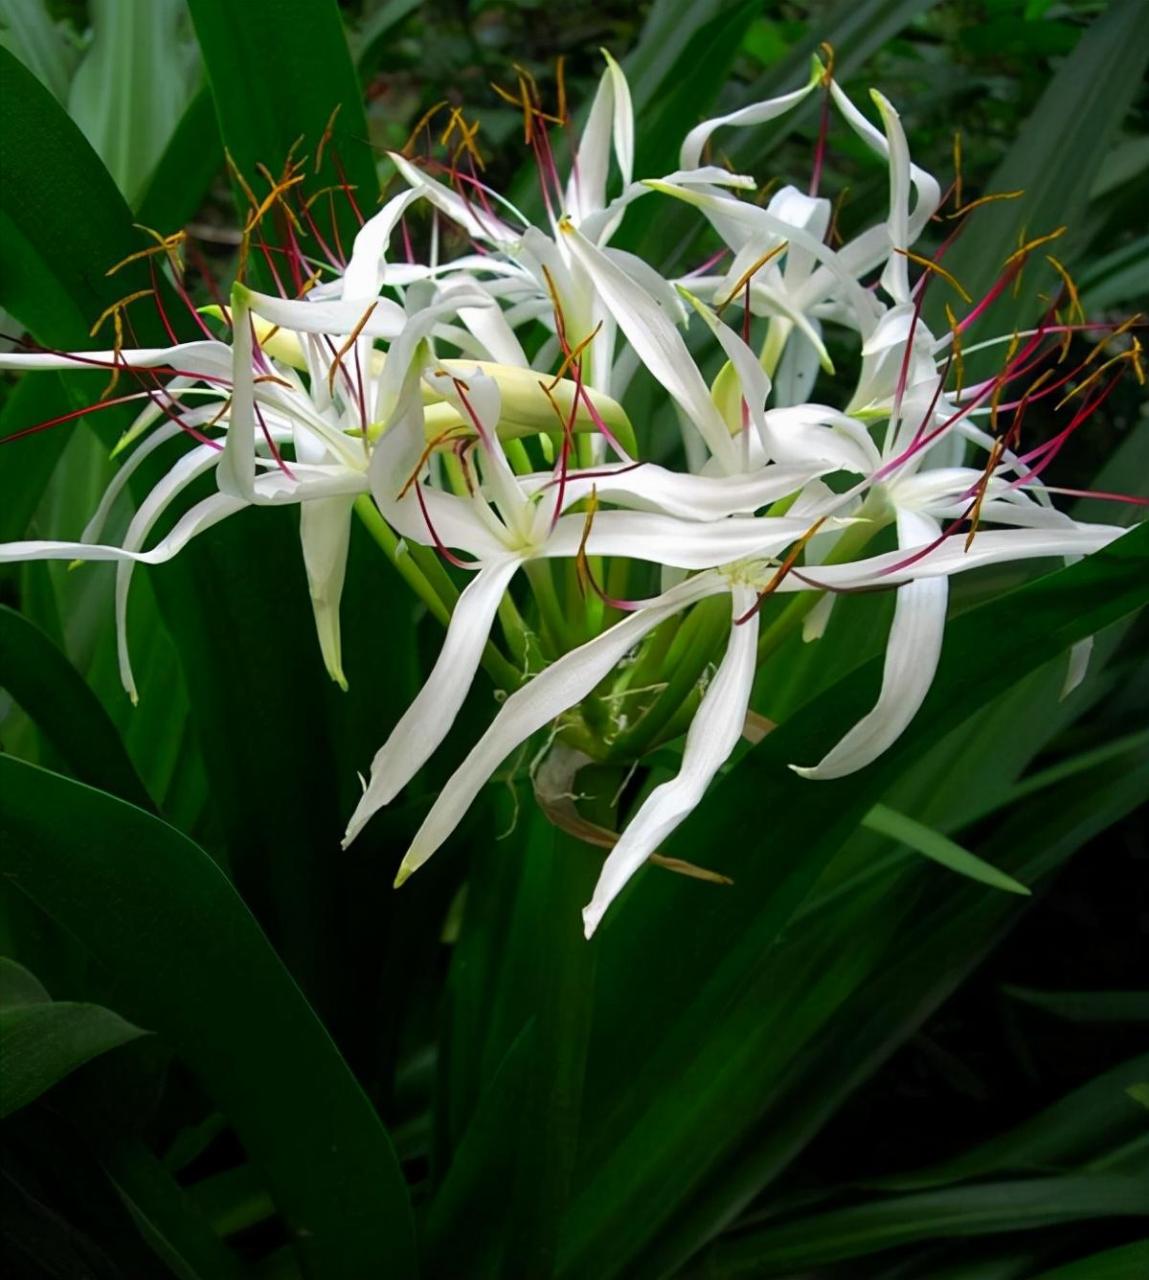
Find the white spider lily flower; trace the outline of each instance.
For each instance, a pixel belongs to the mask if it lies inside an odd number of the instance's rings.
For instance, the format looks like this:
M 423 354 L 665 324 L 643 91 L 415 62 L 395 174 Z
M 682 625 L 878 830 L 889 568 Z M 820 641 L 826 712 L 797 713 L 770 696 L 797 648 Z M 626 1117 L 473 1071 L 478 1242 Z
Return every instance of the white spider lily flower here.
M 374 813 L 392 800 L 431 755 L 450 730 L 475 677 L 502 597 L 517 570 L 532 559 L 607 555 L 634 558 L 687 570 L 702 570 L 745 557 L 771 555 L 801 535 L 808 522 L 798 517 L 758 517 L 721 512 L 717 504 L 725 499 L 729 509 L 746 510 L 747 486 L 704 480 L 692 495 L 690 479 L 657 468 L 631 467 L 608 473 L 607 486 L 614 500 L 646 503 L 653 511 L 599 511 L 589 530 L 584 516 L 562 514 L 566 507 L 588 494 L 585 478 L 516 477 L 506 459 L 496 428 L 500 413 L 498 384 L 477 369 L 466 380 L 433 369 L 422 376 L 475 423 L 477 442 L 472 451 L 477 464 L 469 496 L 455 495 L 422 482 L 429 462 L 420 408 L 410 379 L 404 391 L 404 406 L 375 449 L 371 472 L 374 499 L 385 519 L 404 539 L 471 555 L 476 575 L 456 603 L 444 645 L 431 675 L 374 760 L 368 786 L 348 826 L 343 843 L 351 842 Z M 708 508 L 714 518 L 703 522 L 664 514 L 666 507 Z M 792 480 L 807 473 L 788 472 L 768 478 L 768 491 L 792 491 Z
M 439 793 L 402 862 L 396 878 L 397 887 L 433 855 L 456 827 L 492 774 L 515 749 L 587 696 L 646 634 L 668 618 L 711 595 L 730 593 L 734 620 L 752 609 L 756 591 L 739 578 L 712 571 L 699 574 L 640 606 L 605 632 L 559 658 L 508 698 L 482 737 Z M 591 901 L 584 912 L 585 933 L 589 939 L 611 901 L 645 861 L 700 801 L 707 787 L 735 747 L 742 731 L 756 667 L 757 615 L 733 626 L 724 659 L 707 689 L 687 737 L 681 768 L 675 779 L 655 789 L 633 817 L 606 862 Z

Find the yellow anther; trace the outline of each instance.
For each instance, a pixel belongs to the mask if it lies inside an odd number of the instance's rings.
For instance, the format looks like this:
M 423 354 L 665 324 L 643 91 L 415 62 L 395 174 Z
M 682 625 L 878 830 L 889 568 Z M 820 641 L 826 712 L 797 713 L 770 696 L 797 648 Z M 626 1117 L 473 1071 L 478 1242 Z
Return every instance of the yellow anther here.
M 761 256 L 739 279 L 726 299 L 717 305 L 716 310 L 719 314 L 736 298 L 751 281 L 754 275 L 771 261 L 785 251 L 788 246 L 789 242 L 785 240 Z
M 944 279 L 962 298 L 967 304 L 973 301 L 972 297 L 954 276 L 947 270 L 934 261 L 907 249 L 895 247 L 894 251 Z
M 1021 197 L 1024 193 L 1023 188 L 1010 191 L 985 195 L 957 208 L 947 216 L 949 220 L 959 219 L 981 206 L 1000 201 L 1012 200 Z

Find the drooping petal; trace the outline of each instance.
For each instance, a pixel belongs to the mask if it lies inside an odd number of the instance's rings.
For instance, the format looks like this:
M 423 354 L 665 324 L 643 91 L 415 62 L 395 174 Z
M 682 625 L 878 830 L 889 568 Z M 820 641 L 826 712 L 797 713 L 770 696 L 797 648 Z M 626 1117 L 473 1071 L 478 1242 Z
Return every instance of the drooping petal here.
M 102 562 L 161 564 L 174 557 L 194 536 L 247 506 L 242 499 L 216 493 L 192 507 L 157 545 L 146 551 L 111 545 L 68 541 L 34 540 L 0 544 L 0 564 L 36 560 L 80 560 Z M 118 628 L 118 647 L 121 678 L 125 688 L 134 701 L 137 696 L 128 653 L 125 628 L 127 596 L 131 576 L 117 576 L 116 605 Z
M 487 565 L 475 575 L 456 603 L 439 657 L 425 684 L 373 760 L 370 781 L 348 825 L 343 842 L 346 848 L 375 812 L 391 802 L 448 735 L 474 679 L 500 603 L 508 585 L 521 562 L 519 558 L 506 558 Z
M 726 652 L 700 703 L 686 737 L 681 765 L 677 777 L 654 788 L 629 823 L 605 862 L 590 902 L 583 912 L 585 936 L 591 937 L 609 905 L 648 858 L 701 801 L 711 782 L 742 736 L 756 668 L 758 621 L 757 612 L 744 625 L 732 625 Z M 751 587 L 735 587 L 732 592 L 733 618 L 738 618 L 752 608 L 757 595 Z
M 94 513 L 85 526 L 81 537 L 83 542 L 93 542 L 101 536 L 108 517 L 117 499 L 123 491 L 127 482 L 142 463 L 157 449 L 181 433 L 180 424 L 169 421 L 152 433 L 120 466 L 106 488 Z
M 354 498 L 340 496 L 302 502 L 300 508 L 300 535 L 305 568 L 322 657 L 329 675 L 345 691 L 348 686 L 342 666 L 340 619 L 340 604 L 345 576 Z
M 874 709 L 859 721 L 817 765 L 810 767 L 790 766 L 803 777 L 822 780 L 840 777 L 865 767 L 885 751 L 899 737 L 917 713 L 933 681 L 941 651 L 949 586 L 944 578 L 929 578 L 907 583 L 898 589 L 895 614 L 887 645 L 881 691 Z M 936 522 L 918 513 L 899 512 L 899 542 L 910 545 L 935 539 L 940 531 Z
M 182 456 L 141 502 L 126 531 L 123 542 L 123 550 L 127 555 L 120 558 L 116 568 L 115 607 L 119 666 L 122 683 L 134 704 L 138 696 L 131 668 L 127 639 L 127 604 L 136 561 L 132 554 L 140 551 L 154 526 L 171 504 L 189 485 L 215 465 L 219 455 L 217 450 L 207 445 L 201 445 Z
M 454 830 L 486 782 L 509 754 L 566 710 L 580 702 L 641 639 L 661 621 L 706 596 L 724 591 L 727 584 L 716 575 L 700 575 L 656 598 L 591 641 L 565 654 L 508 698 L 485 733 L 445 785 L 412 842 L 396 877 L 397 886 L 429 859 Z

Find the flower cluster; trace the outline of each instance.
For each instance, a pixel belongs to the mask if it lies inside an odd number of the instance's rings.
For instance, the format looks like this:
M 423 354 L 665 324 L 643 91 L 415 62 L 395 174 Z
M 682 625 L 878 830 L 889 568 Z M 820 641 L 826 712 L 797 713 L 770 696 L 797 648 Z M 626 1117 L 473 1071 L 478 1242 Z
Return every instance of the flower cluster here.
M 343 685 L 339 612 L 351 523 L 358 512 L 420 595 L 448 624 L 440 656 L 419 694 L 378 751 L 345 843 L 401 792 L 449 733 L 482 663 L 496 671 L 508 696 L 431 807 L 398 870 L 397 885 L 439 849 L 500 765 L 539 732 L 567 759 L 628 761 L 685 732 L 678 774 L 647 793 L 612 847 L 584 919 L 588 937 L 622 888 L 699 802 L 744 733 L 764 643 L 759 610 L 770 595 L 793 597 L 785 616 L 816 641 L 840 592 L 897 591 L 877 703 L 820 761 L 793 766 L 811 780 L 861 770 L 900 736 L 927 695 L 942 645 L 950 576 L 989 563 L 1090 554 L 1120 535 L 1120 527 L 1076 522 L 1055 508 L 1041 473 L 1128 366 L 1141 373 L 1136 343 L 1114 361 L 1067 373 L 1057 366 L 1074 318 L 1053 309 L 1034 330 L 1003 337 L 995 376 L 963 386 L 963 333 L 991 307 L 1041 241 L 1019 247 L 992 290 L 938 336 L 922 319 L 926 288 L 960 288 L 939 261 L 913 251 L 943 203 L 938 182 L 911 162 L 898 112 L 874 92 L 880 128 L 854 105 L 818 59 L 802 88 L 698 125 L 684 139 L 674 173 L 635 180 L 633 115 L 626 77 L 611 58 L 577 140 L 564 107 L 548 114 L 525 74 L 514 97 L 537 161 L 547 224 L 537 227 L 483 181 L 472 128 L 454 111 L 441 141 L 454 147 L 442 161 L 407 150 L 389 158 L 402 187 L 360 229 L 348 259 L 307 255 L 286 218 L 290 288 L 252 222 L 280 296 L 236 283 L 227 302 L 193 313 L 203 336 L 163 348 L 66 353 L 29 350 L 0 356 L 2 368 L 105 367 L 138 382 L 143 411 L 118 447 L 131 450 L 79 542 L 23 542 L 0 546 L 0 560 L 76 558 L 117 561 L 116 605 L 123 684 L 135 696 L 124 620 L 133 565 L 169 560 L 198 533 L 247 506 L 295 504 L 321 653 L 332 677 Z M 809 191 L 785 185 L 759 203 L 756 181 L 707 160 L 714 133 L 764 124 L 824 94 L 823 129 Z M 842 243 L 829 200 L 817 194 L 826 123 L 834 110 L 888 169 L 888 217 Z M 611 243 L 637 201 L 676 201 L 709 225 L 717 252 L 680 278 Z M 190 444 L 137 508 L 121 539 L 101 542 L 114 504 L 134 471 L 174 438 Z M 835 372 L 825 335 L 857 352 L 853 394 L 835 405 L 809 398 L 822 373 Z M 1065 428 L 1039 445 L 1022 437 L 1026 405 L 1060 391 L 1072 408 Z M 636 377 L 665 394 L 662 411 L 636 431 L 622 405 Z M 217 485 L 149 546 L 153 527 L 194 481 L 213 472 Z M 709 639 L 682 618 L 711 596 L 725 599 L 729 623 Z M 418 262 L 408 223 L 430 206 L 430 253 Z M 552 125 L 569 137 L 570 173 L 563 182 L 552 145 Z M 655 696 L 673 671 L 683 689 L 675 706 Z M 290 179 L 262 203 L 289 209 Z M 156 246 L 174 260 L 173 239 Z

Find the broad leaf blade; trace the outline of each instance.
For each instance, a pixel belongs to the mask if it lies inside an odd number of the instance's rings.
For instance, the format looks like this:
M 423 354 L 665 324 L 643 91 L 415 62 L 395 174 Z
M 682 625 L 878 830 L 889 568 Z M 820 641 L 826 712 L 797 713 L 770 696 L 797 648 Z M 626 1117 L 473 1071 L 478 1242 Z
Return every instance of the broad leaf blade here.
M 5 1117 L 27 1104 L 91 1059 L 146 1033 L 111 1010 L 92 1004 L 68 1002 L 38 1002 L 0 1006 L 0 1118 Z
M 325 1277 L 359 1277 L 379 1269 L 399 1277 L 414 1273 L 414 1247 L 407 1191 L 386 1132 L 324 1030 L 234 891 L 210 858 L 178 832 L 137 809 L 81 785 L 9 759 L 0 759 L 4 804 L 0 814 L 0 837 L 6 878 L 73 934 L 116 976 L 124 1012 L 160 1033 L 228 1114 L 251 1157 L 258 1161 L 312 1271 Z M 322 1097 L 323 1106 L 300 1106 L 301 1099 Z

